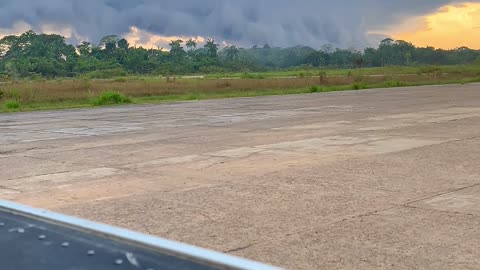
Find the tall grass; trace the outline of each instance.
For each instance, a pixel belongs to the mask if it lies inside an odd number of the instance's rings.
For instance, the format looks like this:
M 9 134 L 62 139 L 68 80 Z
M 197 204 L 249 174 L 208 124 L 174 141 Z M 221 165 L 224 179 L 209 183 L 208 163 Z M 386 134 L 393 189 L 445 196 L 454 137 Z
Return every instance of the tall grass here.
M 241 79 L 177 79 L 174 83 L 147 77 L 143 79 L 130 79 L 96 80 L 84 79 L 49 81 L 28 81 L 5 84 L 3 86 L 3 99 L 13 99 L 25 104 L 33 102 L 62 102 L 70 100 L 84 100 L 93 99 L 99 96 L 108 89 L 129 97 L 136 97 L 185 94 L 194 92 L 203 93 L 225 93 L 233 91 L 255 91 L 261 89 L 294 89 L 308 87 L 315 85 L 329 86 L 342 85 L 348 85 L 359 83 L 373 84 L 393 80 L 413 82 L 431 81 L 432 79 L 425 75 L 415 75 L 379 76 L 372 77 L 366 76 L 359 76 L 325 77 L 320 80 L 318 77 L 292 78 Z M 451 79 L 465 79 L 461 74 L 453 74 L 445 77 Z M 444 77 L 438 77 L 435 81 L 441 81 Z
M 368 75 L 397 75 L 401 74 L 418 75 L 430 75 L 436 72 L 439 73 L 457 73 L 472 76 L 480 76 L 480 65 L 451 65 L 449 66 L 398 66 L 378 67 L 354 69 L 329 69 L 321 68 L 305 70 L 301 70 L 293 68 L 290 70 L 274 71 L 250 73 L 250 76 L 258 76 L 264 78 L 291 77 L 307 77 L 338 76 L 353 76 L 357 74 Z M 212 79 L 227 78 L 244 78 L 245 73 L 219 73 L 215 74 L 209 74 L 204 77 Z
M 258 74 L 254 73 L 248 74 L 240 73 L 240 77 L 227 79 L 191 78 L 177 78 L 171 81 L 159 76 L 141 77 L 122 77 L 106 80 L 83 78 L 76 79 L 36 80 L 8 82 L 0 85 L 0 111 L 8 111 L 5 102 L 14 101 L 22 105 L 16 110 L 27 110 L 31 109 L 80 107 L 96 105 L 120 104 L 132 102 L 159 102 L 175 100 L 195 100 L 211 98 L 300 93 L 310 93 L 379 87 L 398 87 L 412 85 L 435 84 L 458 82 L 471 82 L 480 80 L 480 67 L 472 66 L 457 66 L 456 68 L 450 67 L 427 68 L 397 67 L 341 71 L 350 75 L 338 76 L 332 76 L 332 70 L 309 71 L 299 78 L 299 71 L 291 71 L 295 75 L 291 77 L 275 77 L 262 73 Z M 392 72 L 404 72 L 411 71 L 405 74 L 388 74 Z M 286 71 L 281 74 L 286 74 L 290 71 Z M 418 75 L 415 71 L 421 71 Z

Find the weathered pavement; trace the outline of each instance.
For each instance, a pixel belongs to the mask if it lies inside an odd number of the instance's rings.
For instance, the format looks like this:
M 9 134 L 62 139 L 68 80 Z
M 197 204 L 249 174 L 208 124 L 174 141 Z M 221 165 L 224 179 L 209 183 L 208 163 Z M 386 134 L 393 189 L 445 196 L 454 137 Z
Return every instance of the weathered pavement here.
M 472 84 L 302 95 L 218 100 L 162 105 L 134 106 L 80 110 L 8 114 L 0 114 L 0 197 L 153 234 L 293 269 L 480 269 L 480 85 Z

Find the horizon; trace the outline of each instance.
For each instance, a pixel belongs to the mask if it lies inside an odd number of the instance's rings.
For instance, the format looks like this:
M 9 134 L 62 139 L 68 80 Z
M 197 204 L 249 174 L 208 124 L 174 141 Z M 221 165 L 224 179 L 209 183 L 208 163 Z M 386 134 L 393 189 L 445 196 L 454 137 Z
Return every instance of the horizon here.
M 405 42 L 412 45 L 417 48 L 432 48 L 447 51 L 451 51 L 463 48 L 467 48 L 476 51 L 480 51 L 480 48 L 474 48 L 463 45 L 457 47 L 447 48 L 437 47 L 429 45 L 419 45 L 414 43 L 409 40 L 400 39 L 396 39 L 392 36 L 388 36 L 383 39 L 378 41 L 376 45 L 369 46 L 362 48 L 356 48 L 352 47 L 346 48 L 336 47 L 331 44 L 322 44 L 320 47 L 316 47 L 300 44 L 289 46 L 272 46 L 268 43 L 264 44 L 255 44 L 248 46 L 242 46 L 232 43 L 218 42 L 213 38 L 211 38 L 219 47 L 221 49 L 228 49 L 230 46 L 245 50 L 258 48 L 261 49 L 266 46 L 273 49 L 288 49 L 300 47 L 312 49 L 318 51 L 341 50 L 356 52 L 362 52 L 367 49 L 371 48 L 378 49 L 383 40 L 391 40 L 391 42 Z M 156 45 L 150 45 L 131 43 L 131 39 L 124 35 L 109 34 L 102 38 L 107 38 L 116 37 L 118 40 L 123 39 L 127 41 L 130 48 L 141 48 L 149 50 L 151 49 L 165 51 L 170 51 L 168 42 L 181 41 L 181 46 L 186 48 L 186 42 L 191 38 L 197 45 L 196 49 L 201 49 L 207 42 L 210 38 L 206 37 L 193 36 L 187 37 L 174 36 L 174 37 L 161 38 L 165 43 L 163 47 Z M 68 42 L 68 39 L 61 33 L 49 32 L 47 33 L 37 32 L 33 29 L 27 29 L 25 32 L 12 34 L 8 35 L 9 36 L 14 36 L 19 37 L 23 34 L 32 31 L 38 35 L 58 35 L 66 39 L 66 44 L 70 44 L 77 47 L 86 41 L 90 47 L 101 47 L 103 46 L 101 41 L 95 42 L 91 42 L 87 40 L 76 43 Z M 7 35 L 2 35 L 0 35 L 0 40 L 7 36 Z

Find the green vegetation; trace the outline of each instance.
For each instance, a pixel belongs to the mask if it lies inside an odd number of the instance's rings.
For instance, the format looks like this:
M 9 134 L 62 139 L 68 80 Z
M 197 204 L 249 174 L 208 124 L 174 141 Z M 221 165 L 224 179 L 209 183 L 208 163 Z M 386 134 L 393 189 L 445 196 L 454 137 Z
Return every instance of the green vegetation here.
M 108 91 L 103 93 L 94 101 L 94 105 L 97 106 L 111 105 L 124 104 L 132 103 L 131 99 L 130 99 L 122 94 L 112 91 Z
M 113 105 L 129 103 L 139 104 L 148 103 L 157 103 L 226 98 L 315 93 L 354 90 L 435 84 L 467 83 L 480 81 L 480 76 L 467 76 L 460 74 L 444 75 L 434 78 L 427 75 L 413 75 L 363 76 L 326 77 L 324 82 L 320 83 L 318 78 L 286 78 L 264 79 L 178 79 L 167 82 L 165 78 L 151 77 L 127 77 L 120 80 L 116 79 L 106 80 L 90 80 L 86 79 L 72 80 L 23 81 L 8 85 L 3 85 L 4 98 L 0 100 L 0 112 L 23 111 L 78 108 L 106 105 Z M 14 101 L 10 98 L 12 95 L 18 97 Z M 114 91 L 106 91 L 102 89 L 114 89 Z
M 385 87 L 400 87 L 408 85 L 404 82 L 397 80 L 389 80 L 384 82 Z
M 361 68 L 372 68 L 365 70 L 365 74 L 384 74 L 378 72 L 387 66 L 386 72 L 409 74 L 413 72 L 433 73 L 445 68 L 436 66 L 462 65 L 479 62 L 480 51 L 462 47 L 452 50 L 444 50 L 431 47 L 416 47 L 407 41 L 387 39 L 383 40 L 378 48 L 367 48 L 362 51 L 350 49 L 335 49 L 327 45 L 318 50 L 303 46 L 284 48 L 271 47 L 267 43 L 264 47 L 241 48 L 230 46 L 222 48 L 212 39 L 207 40 L 202 46 L 192 39 L 171 41 L 169 50 L 139 48 L 130 46 L 126 40 L 114 35 L 104 37 L 98 45 L 85 42 L 75 46 L 66 43 L 65 38 L 59 35 L 37 34 L 31 30 L 18 36 L 12 35 L 0 38 L 0 81 L 17 80 L 21 78 L 39 79 L 46 78 L 71 77 L 93 79 L 100 79 L 122 77 L 130 75 L 159 75 L 170 77 L 186 74 L 207 74 L 211 78 L 234 78 L 257 79 L 281 76 L 310 77 L 315 76 L 319 77 L 335 75 L 342 76 Z
M 360 82 L 352 84 L 352 88 L 355 90 L 357 90 L 366 89 L 370 87 L 364 82 Z
M 336 76 L 371 75 L 384 75 L 415 74 L 419 75 L 423 74 L 428 75 L 432 74 L 436 72 L 441 73 L 450 73 L 474 75 L 480 75 L 480 64 L 467 64 L 463 65 L 455 65 L 433 66 L 428 65 L 412 66 L 396 66 L 374 67 L 369 67 L 353 69 L 347 69 L 303 67 L 303 69 L 293 68 L 287 70 L 269 71 L 263 71 L 252 73 L 248 73 L 248 76 L 244 75 L 247 73 L 215 73 L 205 75 L 205 78 L 211 79 L 228 78 L 232 79 L 237 78 L 246 78 L 250 77 L 267 78 L 294 77 L 323 77 L 321 78 Z
M 5 102 L 5 108 L 8 110 L 18 110 L 20 108 L 20 104 L 16 101 L 9 101 Z
M 233 46 L 222 48 L 211 38 L 201 47 L 192 39 L 187 41 L 177 40 L 171 42 L 169 51 L 131 47 L 126 40 L 115 36 L 105 36 L 97 46 L 84 41 L 76 47 L 65 43 L 64 36 L 40 34 L 29 31 L 19 36 L 6 36 L 0 40 L 0 112 L 86 107 L 132 103 L 148 103 L 199 100 L 203 99 L 310 93 L 377 88 L 387 88 L 417 85 L 480 82 L 480 51 L 463 47 L 452 50 L 443 50 L 431 48 L 418 48 L 404 41 L 383 40 L 378 48 L 368 48 L 362 51 L 334 49 L 326 45 L 320 50 L 302 46 L 287 48 L 276 48 L 266 45 L 262 47 L 240 48 Z
M 319 92 L 320 91 L 320 87 L 318 86 L 311 86 L 310 88 L 310 92 L 313 93 Z

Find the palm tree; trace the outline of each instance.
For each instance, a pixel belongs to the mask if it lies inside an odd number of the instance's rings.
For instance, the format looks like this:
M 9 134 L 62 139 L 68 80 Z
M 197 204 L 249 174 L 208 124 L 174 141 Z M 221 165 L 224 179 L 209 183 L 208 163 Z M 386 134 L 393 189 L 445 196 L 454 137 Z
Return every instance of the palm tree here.
M 178 39 L 179 40 L 174 40 L 169 43 L 170 49 L 172 51 L 184 50 L 182 49 L 184 48 L 180 45 L 184 42 L 182 40 Z
M 232 45 L 225 48 L 225 50 L 227 58 L 228 59 L 232 61 L 238 59 L 239 50 L 236 46 Z
M 189 38 L 186 42 L 186 46 L 189 50 L 191 52 L 195 50 L 197 45 L 197 42 L 191 38 Z
M 210 38 L 209 38 L 204 46 L 207 50 L 208 51 L 208 55 L 213 58 L 216 58 L 218 54 L 219 45 L 215 43 L 215 40 Z
M 183 56 L 185 52 L 182 46 L 181 45 L 183 42 L 183 40 L 177 39 L 179 40 L 174 40 L 169 43 L 170 49 L 170 55 L 172 55 L 174 57 L 179 57 Z

